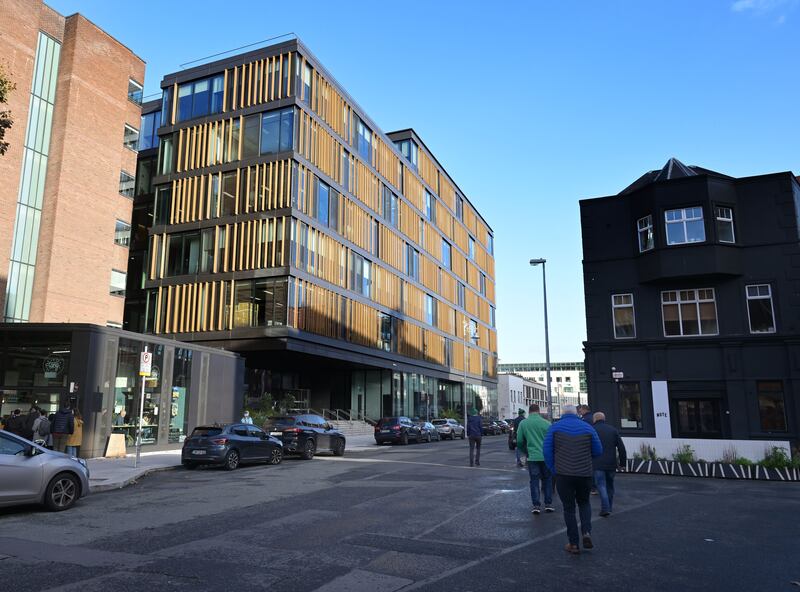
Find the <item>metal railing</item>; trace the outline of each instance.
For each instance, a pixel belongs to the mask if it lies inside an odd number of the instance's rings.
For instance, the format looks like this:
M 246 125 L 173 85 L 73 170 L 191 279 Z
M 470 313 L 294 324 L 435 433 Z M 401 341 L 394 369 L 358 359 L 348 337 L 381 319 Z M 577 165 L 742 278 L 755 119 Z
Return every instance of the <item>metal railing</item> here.
M 309 414 L 318 415 L 328 420 L 337 421 L 362 421 L 375 426 L 375 420 L 369 418 L 363 410 L 349 409 L 340 409 L 328 408 L 316 409 L 310 408 L 291 408 L 287 410 L 291 414 Z

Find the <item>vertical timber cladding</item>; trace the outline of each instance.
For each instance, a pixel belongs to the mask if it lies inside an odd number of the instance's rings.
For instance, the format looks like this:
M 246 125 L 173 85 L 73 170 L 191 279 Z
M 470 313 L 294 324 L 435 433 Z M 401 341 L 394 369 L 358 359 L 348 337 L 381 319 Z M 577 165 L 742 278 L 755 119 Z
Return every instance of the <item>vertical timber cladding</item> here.
M 340 289 L 354 289 L 349 278 L 353 251 L 336 238 L 337 233 L 364 252 L 358 254 L 372 261 L 370 293 L 366 299 L 376 302 L 375 307 L 310 282 L 292 278 L 288 287 L 289 324 L 304 330 L 379 348 L 381 316 L 387 311 L 396 317 L 398 342 L 394 347 L 402 354 L 463 370 L 463 349 L 458 349 L 467 321 L 475 321 L 479 345 L 468 349 L 468 371 L 493 376 L 497 334 L 491 326 L 490 306 L 494 301 L 494 259 L 488 251 L 490 231 L 431 155 L 420 145 L 417 171 L 413 171 L 385 137 L 374 129 L 366 161 L 355 146 L 357 113 L 340 92 L 301 54 L 290 52 L 231 67 L 224 71 L 223 111 L 218 120 L 183 127 L 175 133 L 178 178 L 172 182 L 170 225 L 209 221 L 222 216 L 237 216 L 213 227 L 213 273 L 226 273 L 290 265 Z M 239 161 L 242 151 L 244 117 L 234 111 L 289 97 L 297 98 L 294 114 L 294 151 L 328 178 L 320 178 L 338 192 L 338 206 L 330 223 L 318 229 L 315 172 L 292 160 L 263 163 L 224 172 L 207 172 L 207 168 Z M 156 319 L 159 332 L 212 331 L 232 327 L 233 312 L 230 304 L 236 283 L 231 279 L 194 284 L 159 286 Z M 152 236 L 149 272 L 152 280 L 165 279 L 172 232 Z M 388 190 L 399 198 L 397 220 L 389 224 L 383 213 L 383 194 Z M 408 248 L 419 251 L 419 285 L 405 278 Z M 308 218 L 266 218 L 262 213 L 284 208 L 296 208 Z M 434 297 L 437 305 L 432 328 L 426 322 L 426 293 Z M 434 197 L 434 217 L 425 218 L 426 191 Z M 441 260 L 445 239 L 451 244 L 450 268 Z M 302 230 L 305 261 L 290 242 L 298 239 Z M 483 368 L 482 351 L 488 351 L 490 368 Z M 173 122 L 177 100 L 172 100 Z

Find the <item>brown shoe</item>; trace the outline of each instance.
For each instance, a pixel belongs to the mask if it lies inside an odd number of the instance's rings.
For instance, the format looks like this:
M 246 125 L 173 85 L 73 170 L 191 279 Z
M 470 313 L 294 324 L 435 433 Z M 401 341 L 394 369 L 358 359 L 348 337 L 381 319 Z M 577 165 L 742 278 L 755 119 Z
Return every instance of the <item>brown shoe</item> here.
M 591 549 L 594 547 L 590 534 L 583 534 L 582 538 L 582 542 L 584 549 Z
M 580 554 L 580 550 L 578 546 L 567 543 L 565 547 L 565 551 L 571 554 L 575 555 Z

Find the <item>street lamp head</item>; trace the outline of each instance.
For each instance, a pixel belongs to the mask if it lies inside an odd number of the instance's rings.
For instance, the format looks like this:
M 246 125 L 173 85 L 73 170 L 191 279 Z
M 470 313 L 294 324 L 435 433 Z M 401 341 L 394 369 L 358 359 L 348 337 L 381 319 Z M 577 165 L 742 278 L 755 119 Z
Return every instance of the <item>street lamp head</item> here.
M 532 259 L 530 260 L 530 264 L 531 266 L 535 266 L 546 263 L 546 259 L 540 258 L 536 258 L 538 259 Z

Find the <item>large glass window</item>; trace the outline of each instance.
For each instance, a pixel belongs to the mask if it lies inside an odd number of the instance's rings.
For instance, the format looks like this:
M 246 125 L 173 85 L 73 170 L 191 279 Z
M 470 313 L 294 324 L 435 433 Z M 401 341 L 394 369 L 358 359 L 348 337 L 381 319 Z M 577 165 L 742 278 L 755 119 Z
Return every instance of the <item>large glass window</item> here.
M 620 423 L 620 428 L 633 429 L 642 429 L 643 425 L 642 422 L 641 399 L 640 389 L 638 383 L 619 383 Z
M 178 101 L 177 120 L 181 121 L 204 116 L 210 113 L 217 113 L 222 111 L 223 82 L 223 75 L 216 76 L 182 84 L 178 88 Z
M 135 196 L 153 194 L 153 179 L 156 173 L 156 157 L 146 158 L 139 157 L 137 160 L 137 176 L 135 184 Z
M 757 385 L 760 425 L 760 429 L 765 432 L 787 432 L 787 422 L 784 402 L 783 383 L 780 381 L 758 381 Z
M 142 105 L 143 93 L 143 86 L 139 83 L 132 79 L 129 79 L 128 88 L 128 99 L 138 105 Z
M 114 239 L 114 243 L 121 246 L 127 247 L 130 245 L 131 227 L 129 223 L 116 219 Z
M 118 270 L 112 270 L 110 284 L 110 294 L 112 295 L 124 297 L 126 289 L 126 273 Z
M 407 252 L 406 271 L 407 275 L 419 281 L 419 252 L 410 245 L 406 245 Z
M 169 224 L 170 220 L 171 196 L 171 190 L 169 186 L 157 187 L 155 198 L 155 202 L 154 225 L 164 225 Z
M 135 187 L 135 178 L 131 175 L 125 171 L 120 171 L 119 192 L 121 195 L 132 198 L 134 197 Z
M 734 243 L 735 241 L 734 225 L 733 212 L 732 208 L 726 207 L 715 207 L 715 213 L 718 241 L 725 243 Z
M 695 438 L 699 437 L 712 438 L 718 438 L 722 436 L 722 423 L 719 399 L 683 399 L 673 401 L 674 423 L 676 427 L 675 432 L 676 437 Z
M 430 325 L 435 326 L 437 322 L 437 300 L 430 295 L 426 294 L 425 297 L 425 322 Z
M 139 130 L 125 123 L 124 128 L 123 143 L 124 147 L 134 151 L 138 151 L 139 139 Z
M 357 123 L 357 152 L 368 164 L 372 164 L 372 131 L 359 119 Z
M 630 292 L 626 294 L 616 294 L 612 295 L 612 307 L 614 327 L 614 338 L 619 339 L 633 338 L 636 336 L 634 306 L 633 296 Z
M 371 262 L 356 253 L 351 251 L 350 256 L 350 286 L 352 290 L 367 297 L 371 297 Z
M 236 172 L 229 172 L 227 173 L 223 173 L 221 187 L 221 198 L 222 196 L 220 215 L 223 216 L 234 215 L 236 212 L 236 193 L 237 189 L 236 176 Z
M 441 259 L 444 267 L 451 269 L 451 246 L 449 242 L 442 240 L 442 252 Z
M 717 315 L 714 288 L 698 289 L 662 292 L 662 311 L 664 332 L 665 336 L 717 335 L 718 331 Z
M 260 114 L 256 114 L 244 118 L 243 136 L 242 159 L 259 156 Z
M 170 395 L 168 443 L 179 443 L 185 440 L 188 430 L 188 396 L 191 386 L 192 362 L 192 350 L 185 348 L 175 348 L 174 355 L 172 386 Z
M 169 235 L 166 271 L 167 276 L 173 276 L 193 274 L 198 274 L 201 256 L 201 235 L 200 231 L 191 231 Z
M 293 108 L 289 108 L 278 111 L 272 111 L 263 114 L 261 122 L 261 140 L 260 153 L 265 154 L 291 150 L 293 145 Z
M 774 315 L 774 309 L 772 299 L 771 288 L 770 284 L 746 285 L 746 293 L 750 331 L 752 333 L 774 333 L 776 329 Z
M 414 141 L 407 139 L 395 143 L 397 148 L 410 164 L 410 168 L 414 170 L 418 170 L 418 147 Z
M 654 239 L 652 215 L 648 215 L 637 220 L 637 230 L 638 236 L 639 252 L 645 252 L 654 249 Z
M 167 136 L 160 140 L 159 155 L 159 165 L 158 169 L 160 175 L 164 175 L 172 173 L 175 167 L 175 159 L 174 142 L 173 137 Z
M 701 242 L 705 241 L 705 231 L 702 207 L 690 207 L 679 209 L 669 210 L 665 211 L 665 218 L 667 241 L 668 245 L 674 245 Z
M 386 185 L 383 185 L 383 215 L 385 220 L 394 227 L 397 227 L 399 222 L 398 217 L 399 212 L 398 199 Z

